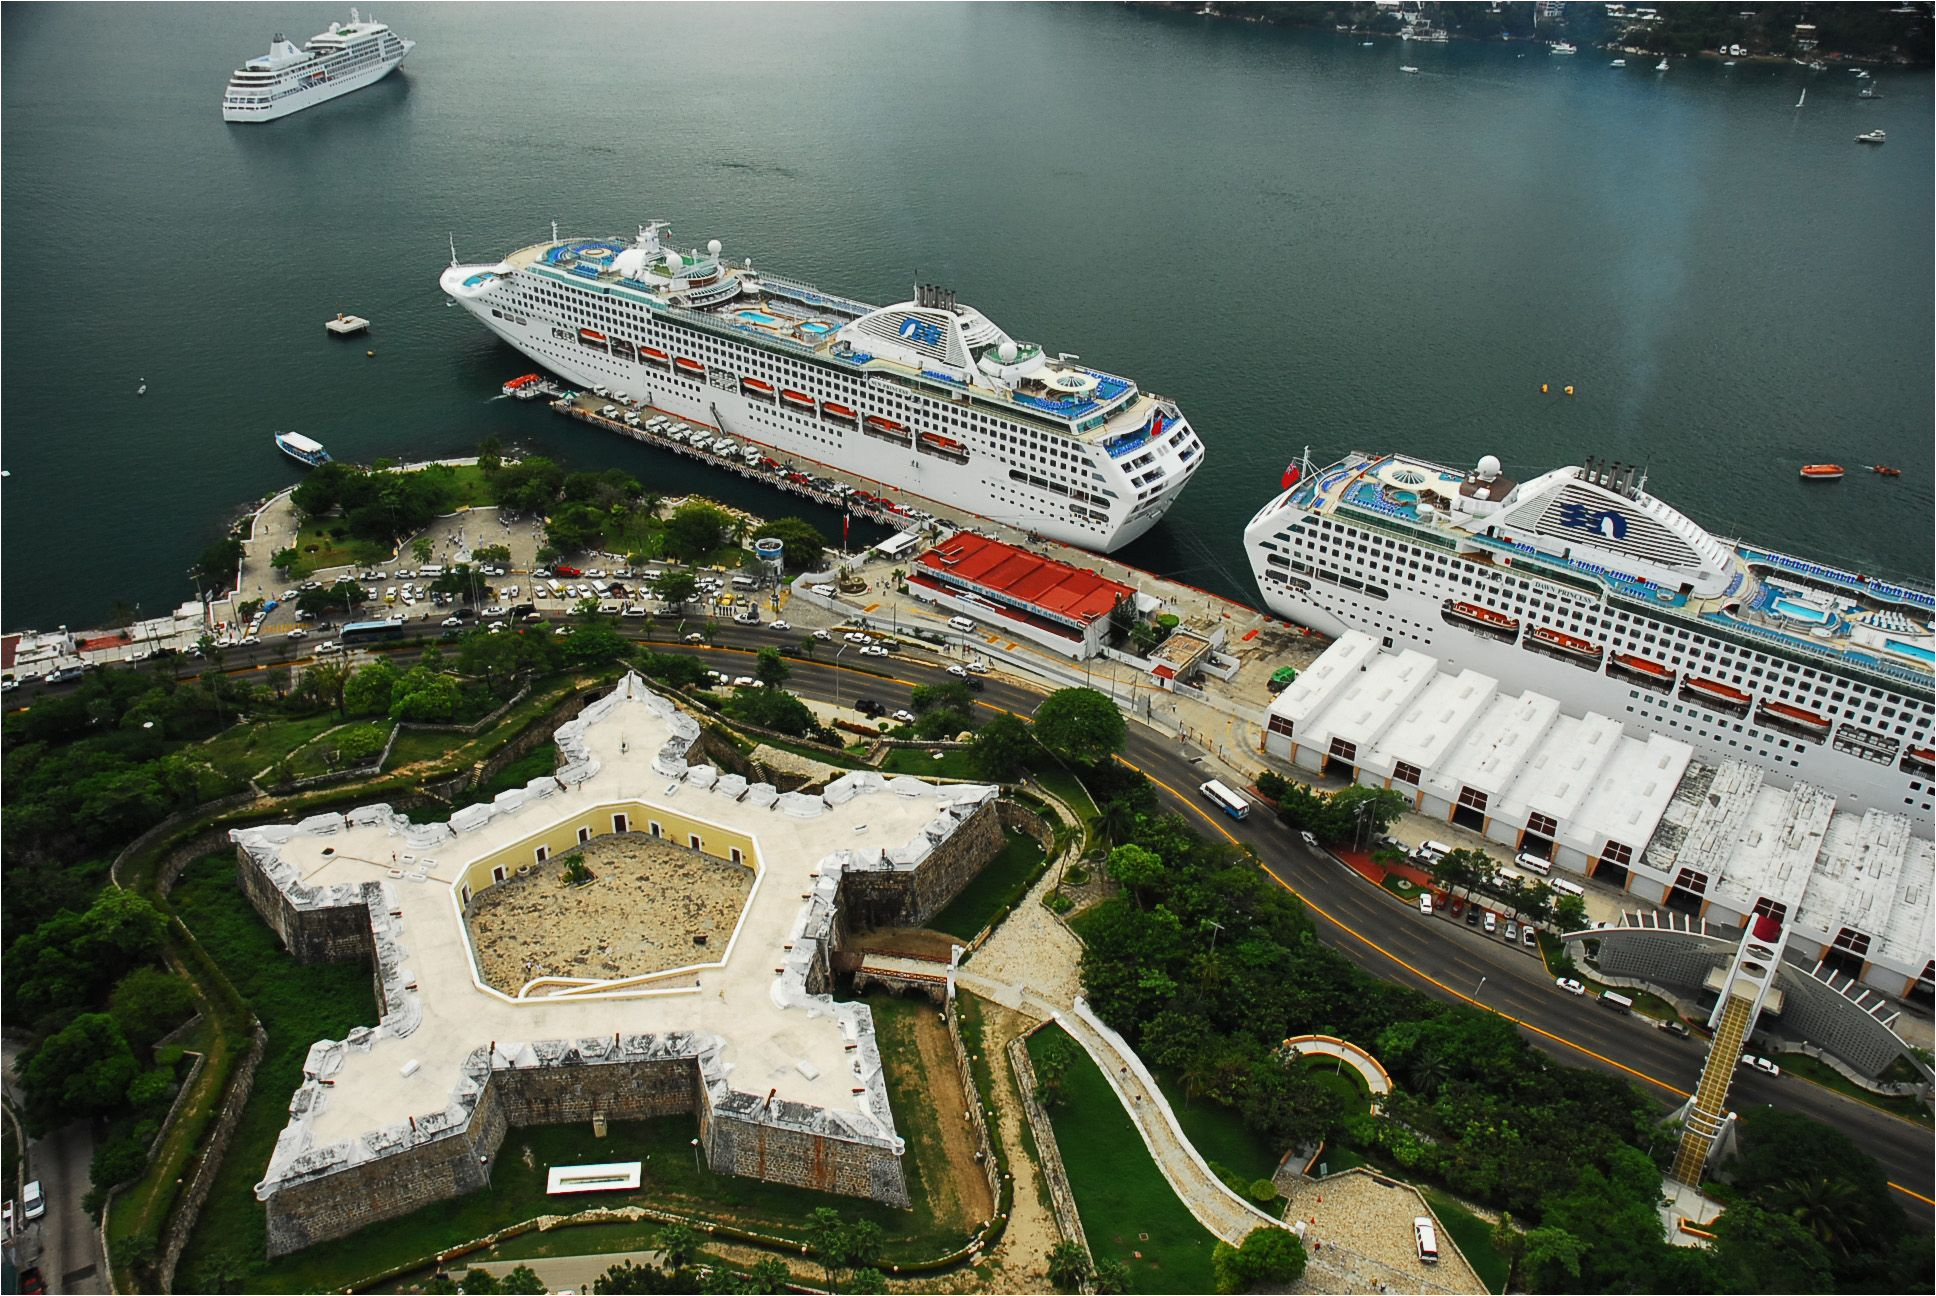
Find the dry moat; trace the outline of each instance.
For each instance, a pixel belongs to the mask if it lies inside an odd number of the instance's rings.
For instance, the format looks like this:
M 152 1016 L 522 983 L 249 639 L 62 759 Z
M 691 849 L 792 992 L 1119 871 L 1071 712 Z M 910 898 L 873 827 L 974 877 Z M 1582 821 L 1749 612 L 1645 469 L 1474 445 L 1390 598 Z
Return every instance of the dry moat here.
M 534 977 L 557 976 L 602 980 L 642 975 L 720 958 L 750 894 L 754 879 L 751 868 L 702 854 L 649 835 L 633 833 L 599 838 L 479 894 L 472 904 L 467 921 L 481 973 L 489 986 L 514 995 Z M 581 858 L 595 877 L 588 885 L 567 885 L 563 879 L 567 865 Z

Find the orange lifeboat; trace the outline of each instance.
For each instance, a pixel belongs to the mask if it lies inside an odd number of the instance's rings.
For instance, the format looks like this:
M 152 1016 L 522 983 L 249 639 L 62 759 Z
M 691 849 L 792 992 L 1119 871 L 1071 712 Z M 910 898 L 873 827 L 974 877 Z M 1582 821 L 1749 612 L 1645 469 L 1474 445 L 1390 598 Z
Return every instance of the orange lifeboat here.
M 1816 739 L 1825 739 L 1829 735 L 1831 726 L 1828 719 L 1808 709 L 1777 701 L 1763 701 L 1757 710 L 1756 719 L 1758 723 Z
M 1684 698 L 1745 716 L 1753 700 L 1749 694 L 1720 682 L 1696 676 L 1687 676 L 1681 687 L 1681 694 Z
M 578 333 L 581 340 L 596 342 L 602 344 L 607 341 L 606 336 L 600 332 L 589 328 L 580 328 Z
M 1928 776 L 1936 773 L 1936 748 L 1910 746 L 1904 755 L 1899 766 L 1906 772 Z
M 1563 655 L 1596 664 L 1601 660 L 1604 650 L 1601 646 L 1585 639 L 1546 626 L 1536 626 L 1529 631 L 1528 640 Z
M 1442 617 L 1447 620 L 1460 623 L 1509 638 L 1516 638 L 1520 627 L 1519 619 L 1469 602 L 1447 600 L 1442 606 Z
M 1808 464 L 1801 467 L 1799 475 L 1802 480 L 1838 480 L 1844 476 L 1844 469 L 1838 464 Z
M 705 373 L 705 365 L 701 362 L 685 357 L 677 357 L 674 361 L 675 366 L 681 370 L 692 373 L 701 374 Z
M 825 402 L 822 406 L 822 413 L 827 417 L 851 423 L 856 419 L 856 412 L 850 407 L 834 402 Z
M 772 384 L 756 377 L 742 377 L 742 385 L 750 390 L 760 394 L 770 396 L 774 391 Z
M 868 415 L 866 421 L 869 425 L 889 432 L 900 433 L 906 432 L 904 425 L 894 420 L 878 415 Z
M 669 358 L 665 351 L 656 348 L 640 345 L 639 350 L 640 354 L 647 359 L 665 363 Z
M 783 389 L 781 393 L 783 399 L 790 403 L 810 410 L 815 408 L 815 399 L 809 395 L 792 389 Z
M 1883 476 L 1896 477 L 1901 475 L 1901 468 L 1885 465 L 1875 465 L 1871 467 L 1872 473 Z

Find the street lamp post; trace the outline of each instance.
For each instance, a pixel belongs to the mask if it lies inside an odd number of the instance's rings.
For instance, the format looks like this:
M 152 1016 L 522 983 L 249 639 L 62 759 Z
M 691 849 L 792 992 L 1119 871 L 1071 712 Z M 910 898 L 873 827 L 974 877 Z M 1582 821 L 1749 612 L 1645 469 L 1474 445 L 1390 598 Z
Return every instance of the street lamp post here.
M 840 674 L 839 659 L 852 644 L 843 644 L 836 652 L 831 664 L 833 676 L 836 709 L 840 709 L 840 687 L 841 681 Z
M 1482 990 L 1487 979 L 1486 975 L 1482 975 L 1475 990 L 1475 1000 Z
M 700 1140 L 696 1137 L 690 1140 L 694 1156 L 696 1173 L 701 1172 L 701 1168 L 699 1148 Z

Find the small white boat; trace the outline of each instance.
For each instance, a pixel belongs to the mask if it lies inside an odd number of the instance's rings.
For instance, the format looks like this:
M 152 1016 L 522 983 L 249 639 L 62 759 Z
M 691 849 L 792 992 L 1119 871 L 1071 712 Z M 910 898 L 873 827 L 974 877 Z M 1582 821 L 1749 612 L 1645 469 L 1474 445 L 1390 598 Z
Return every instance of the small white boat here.
M 1736 61 L 1731 59 L 1724 61 L 1723 66 L 1725 67 L 1731 67 L 1736 65 Z
M 1421 71 L 1418 67 L 1410 65 L 1402 65 L 1399 70 L 1403 73 L 1408 74 L 1417 74 Z
M 1863 69 L 1856 69 L 1855 74 L 1858 79 L 1870 79 L 1871 73 Z
M 1658 72 L 1664 72 L 1669 70 L 1669 63 L 1667 58 L 1663 57 L 1654 69 Z
M 1368 48 L 1373 46 L 1375 42 L 1369 41 L 1362 42 L 1362 46 Z
M 1859 99 L 1869 100 L 1878 99 L 1884 97 L 1871 85 L 1867 85 L 1861 90 L 1858 96 Z
M 1807 91 L 1804 87 L 1797 103 L 1794 107 L 1798 110 L 1804 106 Z
M 137 389 L 137 396 L 145 395 L 147 385 L 144 377 Z
M 1618 58 L 1611 61 L 1610 67 L 1619 68 L 1623 68 L 1627 66 L 1627 61 L 1623 58 Z
M 1569 42 L 1552 42 L 1549 46 L 1550 53 L 1558 55 L 1569 55 L 1577 53 L 1577 47 Z
M 1881 129 L 1875 129 L 1855 136 L 1857 142 L 1879 145 L 1886 142 L 1886 132 Z

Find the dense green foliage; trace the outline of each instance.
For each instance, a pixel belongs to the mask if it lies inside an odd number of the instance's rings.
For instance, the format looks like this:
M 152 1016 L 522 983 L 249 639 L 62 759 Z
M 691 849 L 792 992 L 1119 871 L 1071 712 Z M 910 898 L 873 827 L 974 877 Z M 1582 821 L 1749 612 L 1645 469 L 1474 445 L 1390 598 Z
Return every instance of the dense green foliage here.
M 1039 744 L 1053 754 L 1074 763 L 1086 765 L 1106 760 L 1123 749 L 1127 738 L 1126 722 L 1113 701 L 1105 694 L 1090 688 L 1066 688 L 1053 693 L 1040 704 L 1034 715 L 1034 737 Z
M 747 689 L 741 688 L 726 696 L 721 709 L 730 718 L 791 736 L 806 737 L 818 734 L 822 728 L 810 709 L 798 699 L 780 690 L 767 688 Z
M 306 518 L 317 519 L 340 514 L 347 531 L 358 539 L 390 543 L 423 529 L 435 518 L 449 511 L 457 497 L 453 470 L 441 465 L 410 471 L 382 471 L 333 461 L 310 471 L 292 493 L 292 504 Z
M 1109 865 L 1125 890 L 1084 917 L 1083 979 L 1090 1001 L 1154 1066 L 1178 1074 L 1188 1097 L 1226 1105 L 1273 1151 L 1338 1137 L 1400 1171 L 1534 1223 L 1518 1245 L 1521 1280 L 1530 1290 L 1715 1291 L 1818 1290 L 1825 1272 L 1839 1291 L 1927 1288 L 1927 1251 L 1905 1246 L 1903 1222 L 1878 1169 L 1841 1135 L 1800 1117 L 1767 1112 L 1748 1119 L 1736 1182 L 1745 1192 L 1712 1251 L 1677 1248 L 1665 1242 L 1656 1205 L 1663 1162 L 1674 1146 L 1674 1134 L 1632 1085 L 1608 1075 L 1558 1066 L 1534 1051 L 1506 1019 L 1375 980 L 1317 942 L 1301 907 L 1232 846 L 1198 838 L 1181 818 L 1141 810 Z M 1376 1117 L 1281 1056 L 1281 1040 L 1302 1033 L 1331 1034 L 1361 1043 L 1379 1057 L 1397 1084 Z M 1110 800 L 1135 803 L 1135 794 L 1118 790 Z
M 819 570 L 827 541 L 818 529 L 803 519 L 789 516 L 773 519 L 758 526 L 751 533 L 753 539 L 768 537 L 780 539 L 785 545 L 783 560 L 784 569 L 791 574 Z
M 976 770 L 980 777 L 999 782 L 1012 782 L 1022 777 L 1034 761 L 1043 755 L 1026 722 L 1004 711 L 988 720 L 977 733 L 971 752 Z
M 1212 1263 L 1216 1278 L 1216 1290 L 1220 1293 L 1237 1293 L 1265 1284 L 1279 1288 L 1296 1282 L 1303 1274 L 1307 1259 L 1301 1239 L 1294 1232 L 1274 1227 L 1261 1227 L 1246 1236 L 1238 1248 L 1220 1241 L 1213 1252 Z
M 734 523 L 732 516 L 716 506 L 700 501 L 691 501 L 677 508 L 665 524 L 665 547 L 670 555 L 689 562 L 705 559 L 727 542 L 733 531 Z

